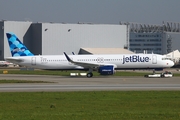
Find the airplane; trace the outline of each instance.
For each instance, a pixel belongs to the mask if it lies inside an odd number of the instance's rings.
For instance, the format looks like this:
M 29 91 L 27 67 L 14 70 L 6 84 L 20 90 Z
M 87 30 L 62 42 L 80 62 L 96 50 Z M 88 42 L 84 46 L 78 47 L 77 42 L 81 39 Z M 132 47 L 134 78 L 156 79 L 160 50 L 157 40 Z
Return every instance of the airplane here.
M 12 65 L 14 64 L 6 61 L 0 61 L 0 67 L 9 67 L 7 66 Z
M 153 54 L 117 54 L 89 55 L 67 55 L 64 51 L 64 55 L 35 55 L 31 52 L 27 48 L 17 37 L 14 33 L 6 33 L 12 57 L 6 57 L 5 60 L 16 64 L 26 66 L 40 69 L 59 70 L 88 70 L 87 75 L 88 78 L 93 77 L 93 71 L 96 70 L 101 74 L 99 75 L 113 75 L 115 72 L 115 70 L 126 69 L 148 69 L 161 70 L 164 68 L 168 68 L 173 66 L 174 62 L 171 60 L 162 56 L 163 55 Z

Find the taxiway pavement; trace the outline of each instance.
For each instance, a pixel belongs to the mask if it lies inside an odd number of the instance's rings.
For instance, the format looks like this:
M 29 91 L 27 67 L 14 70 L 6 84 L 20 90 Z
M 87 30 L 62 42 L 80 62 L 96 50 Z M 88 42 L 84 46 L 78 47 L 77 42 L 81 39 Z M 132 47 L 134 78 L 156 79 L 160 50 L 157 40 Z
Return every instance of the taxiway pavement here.
M 0 84 L 0 92 L 29 92 L 34 91 L 32 92 L 39 91 L 98 91 L 117 90 L 123 90 L 127 91 L 134 90 L 180 90 L 180 77 L 164 78 L 154 78 L 134 77 L 114 77 L 110 76 L 96 77 L 91 78 L 81 77 L 68 77 L 62 76 L 42 75 L 24 75 L 4 74 L 0 74 L 0 80 L 4 79 L 9 80 L 28 80 L 39 81 L 43 81 L 54 82 L 52 83 L 25 83 L 5 84 Z

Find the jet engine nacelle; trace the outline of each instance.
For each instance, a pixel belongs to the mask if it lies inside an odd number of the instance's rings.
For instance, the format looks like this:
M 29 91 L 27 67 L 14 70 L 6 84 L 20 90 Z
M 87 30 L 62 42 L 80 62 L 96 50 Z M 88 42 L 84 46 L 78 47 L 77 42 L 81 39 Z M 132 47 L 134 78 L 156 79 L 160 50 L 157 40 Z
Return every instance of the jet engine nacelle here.
M 100 75 L 110 75 L 114 74 L 114 66 L 103 66 L 99 67 L 98 73 L 99 71 Z

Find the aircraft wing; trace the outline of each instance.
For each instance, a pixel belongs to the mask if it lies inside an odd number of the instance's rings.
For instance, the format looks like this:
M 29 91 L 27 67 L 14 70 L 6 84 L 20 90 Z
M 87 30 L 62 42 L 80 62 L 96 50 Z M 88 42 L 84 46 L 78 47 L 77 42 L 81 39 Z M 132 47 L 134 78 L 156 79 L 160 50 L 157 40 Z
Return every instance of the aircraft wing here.
M 8 57 L 10 58 L 6 58 L 4 59 L 8 62 L 15 63 L 23 62 L 23 59 L 14 57 Z
M 106 64 L 100 63 L 102 64 L 96 63 L 91 63 L 79 62 L 73 61 L 64 51 L 64 54 L 69 62 L 70 62 L 76 65 L 81 66 L 85 68 L 94 68 L 107 65 L 111 65 L 115 67 L 117 66 L 114 64 Z

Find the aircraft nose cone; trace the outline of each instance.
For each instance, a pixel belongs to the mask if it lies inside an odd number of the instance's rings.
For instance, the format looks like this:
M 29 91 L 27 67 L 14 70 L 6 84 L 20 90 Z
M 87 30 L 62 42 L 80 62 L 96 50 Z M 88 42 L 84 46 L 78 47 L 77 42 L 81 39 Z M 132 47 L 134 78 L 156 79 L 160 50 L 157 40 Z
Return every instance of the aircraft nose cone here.
M 172 66 L 176 65 L 175 64 L 172 60 Z
M 172 61 L 170 61 L 169 64 L 170 67 L 174 66 L 174 62 Z

